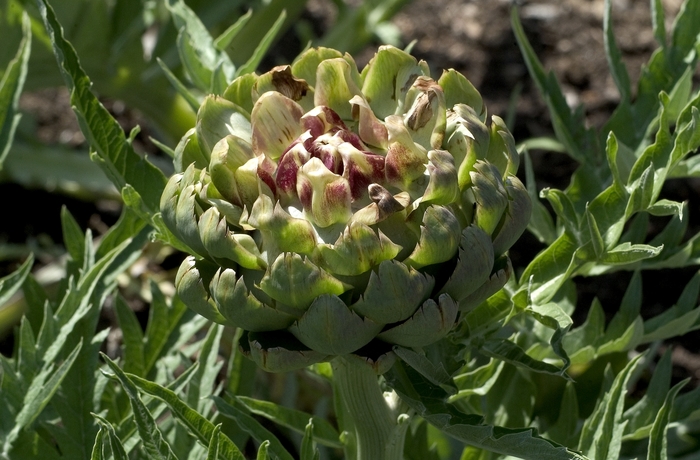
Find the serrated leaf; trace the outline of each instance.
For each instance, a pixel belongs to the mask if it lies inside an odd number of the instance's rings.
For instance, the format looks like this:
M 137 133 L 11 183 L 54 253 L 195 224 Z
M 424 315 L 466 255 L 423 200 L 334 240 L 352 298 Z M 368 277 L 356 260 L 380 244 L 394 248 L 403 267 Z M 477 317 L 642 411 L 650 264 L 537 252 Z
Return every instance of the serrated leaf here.
M 612 26 L 612 0 L 605 0 L 603 25 L 604 29 L 604 38 L 605 52 L 613 79 L 617 87 L 620 92 L 623 104 L 630 99 L 631 92 L 630 81 L 626 68 L 622 60 L 621 53 L 616 43 Z
M 235 421 L 240 427 L 251 435 L 257 442 L 261 443 L 265 441 L 269 441 L 269 454 L 274 458 L 280 460 L 293 460 L 292 456 L 284 447 L 277 437 L 249 415 L 230 404 L 218 396 L 212 396 L 220 414 Z
M 644 322 L 644 336 L 641 340 L 646 343 L 657 340 L 663 340 L 670 337 L 679 336 L 695 329 L 700 328 L 700 307 L 694 308 L 697 304 L 698 296 L 700 293 L 700 273 L 696 273 L 684 289 L 675 305 L 656 316 L 651 318 Z
M 519 20 L 517 8 L 511 8 L 511 23 L 517 41 L 530 74 L 547 104 L 556 136 L 566 146 L 566 153 L 579 162 L 584 163 L 589 160 L 590 152 L 596 153 L 594 148 L 596 143 L 595 134 L 583 121 L 583 114 L 581 110 L 572 112 L 568 105 L 559 85 L 551 72 L 547 74 L 530 44 Z
M 120 382 L 129 399 L 142 443 L 149 457 L 155 460 L 168 460 L 177 458 L 157 425 L 152 415 L 148 410 L 140 398 L 137 387 L 134 383 L 119 367 L 119 366 L 105 355 L 101 353 L 101 355 L 109 367 L 114 373 L 114 377 Z
M 142 391 L 164 401 L 171 410 L 174 416 L 187 427 L 190 432 L 203 444 L 208 444 L 215 427 L 215 426 L 196 411 L 183 402 L 174 392 L 155 383 L 134 375 L 128 375 L 127 378 L 137 387 Z M 219 439 L 220 444 L 219 449 L 219 458 L 222 460 L 246 460 L 241 452 L 231 440 L 222 433 Z
M 320 454 L 318 450 L 315 446 L 314 434 L 314 424 L 312 419 L 310 419 L 306 427 L 304 435 L 302 439 L 300 457 L 301 460 L 316 460 L 319 458 Z
M 232 80 L 234 76 L 234 66 L 227 54 L 217 49 L 211 36 L 204 25 L 194 12 L 181 0 L 167 0 L 166 5 L 171 13 L 176 26 L 179 31 L 177 43 L 181 60 L 192 82 L 202 91 L 208 94 L 216 88 L 221 86 L 225 89 L 227 82 Z M 216 83 L 213 77 L 217 68 L 223 68 L 220 78 L 224 81 L 221 85 Z
M 440 388 L 432 384 L 411 368 L 405 367 L 398 361 L 385 375 L 386 382 L 398 393 L 402 400 L 430 423 L 449 435 L 467 444 L 504 455 L 510 455 L 526 459 L 548 460 L 553 459 L 573 459 L 582 460 L 586 457 L 539 436 L 534 428 L 511 429 L 486 425 L 480 416 L 463 414 L 454 406 L 445 402 L 448 395 Z
M 208 447 L 206 460 L 214 460 L 218 459 L 219 455 L 219 439 L 221 428 L 221 424 L 217 424 L 214 429 L 211 436 Z
M 314 440 L 329 447 L 338 448 L 342 448 L 343 444 L 339 439 L 339 435 L 336 429 L 326 420 L 297 410 L 278 405 L 270 401 L 259 400 L 243 396 L 237 396 L 236 399 L 252 413 L 266 418 L 280 425 L 288 428 L 300 434 L 305 434 L 309 421 L 313 422 L 313 434 Z
M 205 413 L 205 408 L 210 404 L 207 399 L 215 389 L 216 379 L 223 363 L 224 362 L 218 362 L 219 350 L 224 327 L 217 324 L 211 324 L 208 332 L 203 342 L 197 347 L 200 349 L 198 359 L 201 364 L 190 381 L 185 402 L 191 407 L 195 408 L 199 413 Z
M 614 460 L 618 459 L 625 427 L 627 423 L 622 417 L 624 406 L 625 396 L 627 392 L 627 383 L 639 364 L 642 353 L 631 360 L 615 378 L 611 387 L 599 401 L 593 413 L 584 423 L 578 448 L 590 458 Z
M 642 301 L 642 278 L 639 271 L 635 271 L 626 289 L 617 312 L 611 321 L 606 330 L 604 341 L 619 337 L 638 317 L 641 309 Z
M 54 368 L 54 362 L 47 362 L 31 382 L 25 393 L 23 406 L 15 418 L 15 423 L 13 429 L 6 436 L 3 443 L 3 454 L 7 455 L 23 429 L 32 423 L 39 416 L 43 409 L 47 406 L 73 364 L 82 347 L 82 341 L 80 341 L 58 368 Z
M 133 417 L 129 417 L 120 424 L 120 433 L 125 443 L 125 448 L 128 454 L 140 441 L 138 434 L 138 428 Z M 168 376 L 168 384 L 164 387 L 176 393 L 180 392 L 186 386 L 200 364 L 196 362 L 185 369 L 185 371 L 173 378 L 173 375 Z M 166 403 L 159 399 L 155 398 L 151 398 L 151 400 L 146 403 L 146 407 L 155 420 L 159 419 L 168 407 Z M 164 381 L 165 371 L 166 365 L 162 365 L 160 374 L 155 379 L 159 381 Z M 127 407 L 121 407 L 121 410 L 126 411 Z M 107 379 L 103 379 L 107 384 Z M 186 365 L 189 363 L 182 363 Z
M 106 419 L 96 414 L 92 414 L 95 418 L 100 426 L 100 430 L 98 433 L 98 438 L 100 437 L 100 433 L 102 433 L 103 444 L 105 442 L 103 437 L 107 436 L 108 443 L 114 460 L 128 460 L 128 457 L 123 445 L 116 432 L 113 425 Z M 95 449 L 97 446 L 97 440 L 96 438 Z M 100 459 L 104 457 L 96 457 Z M 93 450 L 93 456 L 95 451 Z
M 531 421 L 534 408 L 536 389 L 529 372 L 525 372 L 520 368 L 506 364 L 500 373 L 492 389 L 482 398 L 486 423 L 511 428 L 517 428 L 529 426 Z
M 21 376 L 26 380 L 32 379 L 38 370 L 40 363 L 37 359 L 36 340 L 26 317 L 22 317 L 19 329 L 19 341 L 16 353 L 17 368 Z
M 19 289 L 28 275 L 33 265 L 34 259 L 33 255 L 30 255 L 22 264 L 19 268 L 12 273 L 0 279 L 0 307 L 4 306 Z
M 441 363 L 435 363 L 427 356 L 407 348 L 396 346 L 393 349 L 394 353 L 407 364 L 419 372 L 432 383 L 440 386 L 449 393 L 455 392 L 454 382 Z
M 457 394 L 450 396 L 449 402 L 454 402 L 460 399 L 475 395 L 484 396 L 489 392 L 498 379 L 501 372 L 505 366 L 505 362 L 497 359 L 491 359 L 487 364 L 467 371 L 455 376 L 454 380 L 459 390 Z
M 547 437 L 563 445 L 574 445 L 577 440 L 577 432 L 579 420 L 579 413 L 578 402 L 573 382 L 567 382 L 559 409 L 559 414 L 556 421 L 546 433 Z
M 570 357 L 572 364 L 581 364 L 593 361 L 597 354 L 597 345 L 604 335 L 605 321 L 605 315 L 602 307 L 596 297 L 589 310 L 588 315 L 583 325 L 571 331 L 564 337 L 562 342 Z
M 95 252 L 95 256 L 97 260 L 102 259 L 108 253 L 126 240 L 136 237 L 145 226 L 146 222 L 138 217 L 129 207 L 123 207 L 119 218 L 115 224 L 111 226 L 107 232 L 102 236 Z
M 541 304 L 549 302 L 559 289 L 575 271 L 580 262 L 574 258 L 578 245 L 571 236 L 565 233 L 560 236 L 548 247 L 537 255 L 533 261 L 527 266 L 520 278 L 527 284 L 528 294 L 532 303 Z
M 671 351 L 670 347 L 664 354 L 654 369 L 652 376 L 644 396 L 634 405 L 625 411 L 623 416 L 628 422 L 625 430 L 626 434 L 622 440 L 636 440 L 648 437 L 654 420 L 663 404 L 670 387 L 672 366 L 671 359 Z
M 230 26 L 218 37 L 214 41 L 214 45 L 218 50 L 223 51 L 230 45 L 237 35 L 245 25 L 248 21 L 252 15 L 252 10 L 248 10 L 245 14 L 241 15 L 236 21 L 235 23 Z
M 501 326 L 514 311 L 513 305 L 513 301 L 508 293 L 504 290 L 500 290 L 478 306 L 466 314 L 463 321 L 468 326 L 468 337 L 473 339 L 481 337 L 487 337 L 492 333 L 500 328 Z
M 64 205 L 61 210 L 61 224 L 64 244 L 70 256 L 79 268 L 84 265 L 83 260 L 86 246 L 85 241 L 85 235 L 76 221 Z
M 31 32 L 29 15 L 22 11 L 22 30 L 23 36 L 16 55 L 2 74 L 0 80 L 0 172 L 3 168 L 3 164 L 13 142 L 15 132 L 21 117 L 19 110 L 19 98 L 26 79 L 28 62 L 31 50 Z
M 66 85 L 71 92 L 71 101 L 83 133 L 102 160 L 99 164 L 118 189 L 123 188 L 127 183 L 132 185 L 142 198 L 152 216 L 159 208 L 160 196 L 165 186 L 166 178 L 158 168 L 134 152 L 123 131 L 116 121 L 90 91 L 91 82 L 81 67 L 76 52 L 70 43 L 64 38 L 62 29 L 52 8 L 46 0 L 41 0 L 40 11 L 54 48 L 54 52 Z
M 160 58 L 157 58 L 157 62 L 163 71 L 168 80 L 178 93 L 182 96 L 192 109 L 193 111 L 198 112 L 201 102 L 197 98 L 180 80 L 167 66 Z
M 539 241 L 549 244 L 553 242 L 557 236 L 553 221 L 550 213 L 540 200 L 539 195 L 536 189 L 536 185 L 535 176 L 530 155 L 526 149 L 524 152 L 526 179 L 526 187 L 533 207 L 531 217 L 527 229 L 537 237 Z
M 145 372 L 149 373 L 159 358 L 169 351 L 167 346 L 176 330 L 176 328 L 187 311 L 187 307 L 175 297 L 169 304 L 164 295 L 156 283 L 151 280 L 150 289 L 152 301 L 149 311 L 149 317 L 144 336 L 144 352 Z
M 666 434 L 673 407 L 674 401 L 678 393 L 690 380 L 690 377 L 675 385 L 667 394 L 662 406 L 656 416 L 650 432 L 647 460 L 667 460 L 668 456 L 668 443 Z
M 255 71 L 275 39 L 285 21 L 287 15 L 286 10 L 282 10 L 277 19 L 256 47 L 252 55 L 247 62 L 238 68 L 236 72 L 236 76 L 244 75 Z
M 533 358 L 526 353 L 520 346 L 509 340 L 499 339 L 501 340 L 487 340 L 480 349 L 480 352 L 487 356 L 498 359 L 522 368 L 537 372 L 563 376 L 568 378 L 565 374 L 565 369 L 553 365 Z
M 530 305 L 526 311 L 535 318 L 540 323 L 549 328 L 555 330 L 551 338 L 550 342 L 552 349 L 563 361 L 562 369 L 565 370 L 570 366 L 570 359 L 563 345 L 563 340 L 573 323 L 571 318 L 556 302 L 552 302 L 542 305 Z
M 118 294 L 115 304 L 115 309 L 119 326 L 122 329 L 124 353 L 124 371 L 143 376 L 145 371 L 143 333 L 137 318 L 133 311 L 127 304 L 122 296 Z

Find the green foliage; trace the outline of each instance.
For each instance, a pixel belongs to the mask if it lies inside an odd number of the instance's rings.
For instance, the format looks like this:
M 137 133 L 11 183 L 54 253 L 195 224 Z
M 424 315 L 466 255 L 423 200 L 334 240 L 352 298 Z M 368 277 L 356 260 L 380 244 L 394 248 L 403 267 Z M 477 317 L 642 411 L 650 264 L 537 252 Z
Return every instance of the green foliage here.
M 33 256 L 0 282 L 0 307 L 21 295 L 26 308 L 17 329 L 13 356 L 0 356 L 0 459 L 150 459 L 337 458 L 342 448 L 351 454 L 355 433 L 347 407 L 329 402 L 331 366 L 325 362 L 287 376 L 270 376 L 258 370 L 238 352 L 238 333 L 193 314 L 172 291 L 171 282 L 152 276 L 136 294 L 123 287 L 133 265 L 146 262 L 150 249 L 165 244 L 187 249 L 170 234 L 157 210 L 167 175 L 132 148 L 136 130 L 127 136 L 91 90 L 121 96 L 136 84 L 133 76 L 159 72 L 141 88 L 154 93 L 141 102 L 166 101 L 159 113 L 144 111 L 155 125 L 174 122 L 175 139 L 195 122 L 190 109 L 198 107 L 205 93 L 223 94 L 232 78 L 255 70 L 276 39 L 300 15 L 304 2 L 271 1 L 242 15 L 228 13 L 247 2 L 233 2 L 227 6 L 170 0 L 159 10 L 135 1 L 92 2 L 88 10 L 93 22 L 81 21 L 79 9 L 43 0 L 39 9 L 47 34 L 37 24 L 37 14 L 23 15 L 17 45 L 2 50 L 16 55 L 3 74 L 0 89 L 0 167 L 10 148 L 18 121 L 17 101 L 26 78 L 29 87 L 40 86 L 47 50 L 30 52 L 30 31 L 52 47 L 82 129 L 94 153 L 90 155 L 126 203 L 119 221 L 97 241 L 64 209 L 61 215 L 66 261 L 56 289 L 45 288 L 31 272 Z M 668 32 L 660 0 L 651 0 L 653 32 L 659 46 L 644 69 L 634 91 L 616 42 L 607 0 L 602 33 L 611 74 L 622 98 L 619 107 L 599 131 L 586 126 L 583 108 L 570 109 L 553 74 L 546 72 L 535 54 L 513 8 L 513 28 L 530 73 L 549 108 L 556 139 L 533 139 L 522 142 L 527 190 L 535 206 L 529 229 L 546 247 L 496 294 L 463 313 L 459 324 L 447 339 L 421 348 L 394 347 L 397 361 L 381 380 L 384 389 L 396 392 L 395 410 L 406 432 L 404 458 L 669 459 L 697 453 L 700 389 L 687 390 L 687 380 L 672 384 L 671 351 L 654 359 L 661 343 L 700 328 L 700 274 L 696 274 L 681 293 L 670 293 L 677 303 L 652 318 L 642 316 L 642 271 L 691 267 L 700 263 L 699 235 L 689 235 L 688 205 L 663 198 L 667 180 L 700 177 L 700 93 L 692 84 L 700 47 L 700 2 L 687 0 Z M 364 2 L 353 9 L 340 1 L 336 28 L 315 42 L 352 51 L 375 36 L 387 42 L 393 32 L 387 21 L 405 1 Z M 579 165 L 565 190 L 546 189 L 538 192 L 527 148 L 551 148 L 569 156 Z M 575 288 L 576 277 L 592 277 L 617 271 L 633 273 L 620 305 L 579 305 Z M 168 26 L 156 45 L 159 68 L 134 56 L 139 32 L 157 18 Z M 99 319 L 110 314 L 122 335 L 116 346 Z M 149 303 L 148 317 L 138 316 L 130 306 L 133 300 Z M 664 229 L 649 237 L 650 218 L 664 218 Z M 124 66 L 132 73 L 122 81 L 104 70 Z M 585 322 L 574 325 L 572 314 L 588 307 Z M 227 18 L 226 26 L 212 26 L 214 15 Z M 645 392 L 633 391 L 643 377 L 648 379 Z M 127 102 L 132 103 L 145 93 L 136 90 Z M 616 312 L 607 322 L 603 306 Z M 104 181 L 97 189 L 114 194 Z M 177 154 L 167 139 L 163 150 Z
M 16 56 L 10 63 L 5 71 L 1 74 L 0 83 L 0 170 L 12 144 L 15 132 L 21 116 L 18 111 L 19 96 L 22 90 L 27 73 L 27 66 L 31 48 L 31 33 L 28 16 L 25 14 L 22 19 L 22 26 L 23 36 Z

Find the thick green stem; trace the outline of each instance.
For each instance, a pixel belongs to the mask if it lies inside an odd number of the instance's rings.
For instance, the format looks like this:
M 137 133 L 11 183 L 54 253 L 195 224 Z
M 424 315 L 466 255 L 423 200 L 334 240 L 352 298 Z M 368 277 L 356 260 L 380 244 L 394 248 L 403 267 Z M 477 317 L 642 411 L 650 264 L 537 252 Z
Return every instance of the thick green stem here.
M 398 413 L 385 398 L 379 385 L 376 373 L 367 365 L 350 357 L 337 357 L 332 362 L 336 398 L 342 406 L 337 409 L 343 413 L 338 415 L 342 425 L 341 429 L 354 436 L 355 444 L 346 446 L 346 458 L 360 460 L 402 460 L 405 436 L 408 427 L 407 416 Z

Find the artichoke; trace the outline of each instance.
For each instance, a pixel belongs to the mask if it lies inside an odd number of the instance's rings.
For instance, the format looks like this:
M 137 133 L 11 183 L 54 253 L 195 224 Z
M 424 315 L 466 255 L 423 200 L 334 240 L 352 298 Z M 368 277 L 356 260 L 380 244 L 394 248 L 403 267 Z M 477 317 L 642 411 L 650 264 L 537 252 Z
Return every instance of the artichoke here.
M 427 64 L 392 46 L 381 47 L 360 73 L 351 55 L 324 48 L 306 50 L 291 66 L 279 66 L 262 75 L 248 74 L 234 80 L 222 96 L 207 96 L 199 109 L 196 126 L 177 145 L 175 163 L 180 173 L 170 178 L 160 202 L 162 217 L 169 230 L 191 250 L 176 275 L 177 293 L 190 308 L 215 322 L 244 329 L 240 347 L 260 366 L 267 371 L 289 371 L 339 356 L 358 355 L 382 373 L 393 361 L 392 346 L 419 347 L 428 345 L 446 336 L 462 315 L 502 288 L 512 271 L 507 251 L 527 227 L 531 209 L 529 195 L 515 175 L 519 161 L 513 138 L 499 117 L 488 120 L 481 96 L 464 76 L 453 70 L 445 71 L 437 81 L 431 78 Z

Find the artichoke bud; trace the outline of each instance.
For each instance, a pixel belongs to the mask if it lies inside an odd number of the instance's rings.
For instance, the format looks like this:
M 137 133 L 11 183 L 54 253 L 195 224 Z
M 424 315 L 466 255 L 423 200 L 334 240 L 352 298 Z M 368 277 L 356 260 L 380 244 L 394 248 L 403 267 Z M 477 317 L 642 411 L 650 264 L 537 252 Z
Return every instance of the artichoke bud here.
M 460 311 L 464 313 L 469 311 L 475 308 L 498 291 L 505 286 L 513 271 L 510 259 L 506 256 L 503 256 L 494 262 L 494 272 L 490 275 L 486 281 L 468 295 L 464 297 L 458 302 Z
M 205 98 L 197 114 L 196 134 L 198 139 L 200 148 L 205 158 L 209 161 L 211 152 L 215 145 L 223 138 L 230 134 L 247 141 L 251 140 L 251 130 L 250 115 L 235 103 L 215 95 L 210 95 Z
M 406 320 L 414 314 L 419 305 L 427 299 L 434 286 L 434 278 L 395 260 L 387 260 L 380 263 L 377 269 L 373 270 L 364 292 L 359 300 L 350 307 L 354 310 L 380 324 L 392 324 Z M 380 304 L 382 308 L 375 308 Z
M 176 214 L 177 203 L 180 192 L 180 185 L 184 176 L 181 172 L 170 177 L 161 196 L 159 205 L 162 217 L 164 222 L 170 231 L 175 235 L 182 239 L 179 235 L 179 231 L 177 227 Z
M 246 287 L 243 277 L 238 277 L 233 269 L 219 269 L 210 282 L 210 291 L 221 313 L 230 325 L 254 332 L 270 331 L 288 328 L 295 321 L 295 317 L 267 305 L 256 298 Z
M 379 120 L 371 108 L 368 102 L 363 98 L 359 96 L 355 96 L 349 101 L 352 105 L 352 111 L 353 119 L 357 121 L 358 125 L 358 133 L 362 141 L 368 145 L 383 150 L 388 146 L 388 132 L 383 122 Z
M 359 275 L 366 272 L 383 261 L 393 259 L 402 248 L 390 240 L 380 231 L 376 232 L 365 224 L 354 222 L 347 226 L 334 244 L 320 244 L 317 248 L 316 262 L 331 273 L 338 275 L 350 276 Z
M 228 135 L 217 143 L 212 150 L 211 155 L 211 160 L 209 164 L 209 172 L 212 182 L 223 198 L 236 205 L 242 208 L 244 205 L 236 178 L 236 172 L 248 161 L 255 158 L 250 144 L 242 139 L 231 135 Z M 257 159 L 255 162 L 257 171 Z
M 422 347 L 435 342 L 445 336 L 453 327 L 459 311 L 458 305 L 449 295 L 443 294 L 438 297 L 438 302 L 432 299 L 427 299 L 411 318 L 380 333 L 377 337 L 389 343 L 406 347 Z
M 350 187 L 351 195 L 353 202 L 359 202 L 363 197 L 367 195 L 367 188 L 372 184 L 384 181 L 385 173 L 385 161 L 384 157 L 367 152 L 361 151 L 349 142 L 344 142 L 338 146 L 337 150 L 342 160 L 343 165 L 342 172 L 343 177 L 347 180 Z
M 501 222 L 496 230 L 493 240 L 494 252 L 498 255 L 504 254 L 519 238 L 525 230 L 528 224 L 532 209 L 532 203 L 526 188 L 516 176 L 508 176 L 505 181 L 505 187 L 509 198 L 508 205 L 506 209 Z
M 458 254 L 457 265 L 446 283 L 439 293 L 445 293 L 458 302 L 470 295 L 490 279 L 495 260 L 494 251 L 490 236 L 477 226 L 471 225 L 462 231 Z
M 305 346 L 290 333 L 286 331 L 262 332 L 250 332 L 246 331 L 240 339 L 241 351 L 258 365 L 262 369 L 269 372 L 287 372 L 304 368 L 313 364 L 327 360 L 328 354 L 312 350 Z
M 456 201 L 460 193 L 458 184 L 457 171 L 455 167 L 454 159 L 448 151 L 440 150 L 432 150 L 428 152 L 429 162 L 427 168 L 429 176 L 429 182 L 420 201 L 438 204 L 448 204 Z
M 191 256 L 185 259 L 180 266 L 176 275 L 175 284 L 177 293 L 183 302 L 191 308 L 197 313 L 212 321 L 222 324 L 226 324 L 226 320 L 221 314 L 209 294 L 205 287 L 209 284 L 206 279 L 211 279 L 212 274 L 212 267 L 210 267 L 203 261 L 197 261 Z
M 265 269 L 267 265 L 265 261 L 260 253 L 256 244 L 250 235 L 244 234 L 237 234 L 229 230 L 226 219 L 219 212 L 217 208 L 213 207 L 203 213 L 200 218 L 198 224 L 201 240 L 209 255 L 216 258 L 228 259 L 244 267 L 254 269 Z
M 195 128 L 192 128 L 186 132 L 177 145 L 175 149 L 174 163 L 175 171 L 179 172 L 184 171 L 187 166 L 194 164 L 197 168 L 202 169 L 208 166 L 209 162 L 209 158 L 204 149 L 200 148 Z
M 175 163 L 179 172 L 167 182 L 160 204 L 163 221 L 193 254 L 182 263 L 176 279 L 177 292 L 186 304 L 211 320 L 244 329 L 240 349 L 264 369 L 277 372 L 296 369 L 341 355 L 353 355 L 384 373 L 395 359 L 391 346 L 418 347 L 428 345 L 448 334 L 458 320 L 459 312 L 468 311 L 501 288 L 512 272 L 506 252 L 525 229 L 532 207 L 526 190 L 514 175 L 518 162 L 513 140 L 502 121 L 497 117 L 486 127 L 486 110 L 480 95 L 463 75 L 449 69 L 436 81 L 431 78 L 427 64 L 396 48 L 385 45 L 360 72 L 351 56 L 326 48 L 308 49 L 290 66 L 279 66 L 262 75 L 248 74 L 234 79 L 221 97 L 207 96 L 198 112 L 196 126 L 185 135 L 176 148 Z
M 351 192 L 350 185 L 346 179 L 328 170 L 319 158 L 311 158 L 299 171 L 297 178 L 297 192 L 305 213 L 311 221 L 321 228 L 329 227 L 333 224 L 348 221 L 352 214 L 350 209 L 351 201 Z
M 423 177 L 426 171 L 426 165 L 428 161 L 427 152 L 423 147 L 415 143 L 411 137 L 401 117 L 392 115 L 386 118 L 386 124 L 389 135 L 389 144 L 386 155 L 385 176 L 389 183 L 407 191 L 411 188 L 411 184 L 418 179 Z
M 294 77 L 290 65 L 284 65 L 275 67 L 268 72 L 258 77 L 250 89 L 253 102 L 257 101 L 261 95 L 269 91 L 279 93 L 292 100 L 303 105 L 302 101 L 310 92 L 310 87 L 306 80 Z
M 420 238 L 413 251 L 403 262 L 412 267 L 417 268 L 451 260 L 457 252 L 461 237 L 461 228 L 458 220 L 447 207 L 432 205 L 425 210 L 420 228 Z
M 254 73 L 247 73 L 249 74 L 242 75 L 234 79 L 223 93 L 223 98 L 237 104 L 248 113 L 252 111 L 254 103 L 255 102 L 252 97 L 252 89 L 259 77 Z
M 325 294 L 316 298 L 301 318 L 289 328 L 290 332 L 300 341 L 311 349 L 332 355 L 343 355 L 348 354 L 368 344 L 382 330 L 382 325 L 374 322 L 367 318 L 362 318 L 349 308 L 341 299 L 334 295 Z
M 447 130 L 447 150 L 459 152 L 455 159 L 455 163 L 458 167 L 458 180 L 460 189 L 463 190 L 471 185 L 471 178 L 470 173 L 477 161 L 486 159 L 490 142 L 490 133 L 488 128 L 478 117 L 472 108 L 463 104 L 456 104 L 448 117 Z
M 301 106 L 289 98 L 279 93 L 271 91 L 264 94 L 256 101 L 251 115 L 252 121 L 252 144 L 254 152 L 259 155 L 264 154 L 272 160 L 277 160 L 302 133 L 302 127 L 300 120 L 304 112 Z
M 388 46 L 382 46 L 362 72 L 363 83 L 362 88 L 362 93 L 379 119 L 384 119 L 390 115 L 405 113 L 402 107 L 405 103 L 406 95 L 417 77 L 423 75 L 430 75 L 426 65 L 423 61 L 419 62 L 412 56 L 394 47 Z
M 279 160 L 275 171 L 273 171 L 275 186 L 282 198 L 286 198 L 290 203 L 296 199 L 297 178 L 298 172 L 302 165 L 310 159 L 310 154 L 304 146 L 302 141 L 297 141 L 287 150 Z
M 302 314 L 316 298 L 324 294 L 339 295 L 353 287 L 342 282 L 300 255 L 293 253 L 283 253 L 278 256 L 259 283 L 260 289 L 273 299 L 286 305 L 292 309 Z
M 488 152 L 486 156 L 486 160 L 495 165 L 498 170 L 502 172 L 504 178 L 508 175 L 516 175 L 519 165 L 519 156 L 515 144 L 514 138 L 507 128 L 504 121 L 500 117 L 493 115 L 490 133 L 490 140 Z
M 471 175 L 473 185 L 471 189 L 475 198 L 475 207 L 474 220 L 477 225 L 488 234 L 492 235 L 500 221 L 503 214 L 508 204 L 508 196 L 501 180 L 500 172 L 492 164 L 482 161 L 477 161 Z
M 306 147 L 309 141 L 313 141 L 322 134 L 329 133 L 333 134 L 340 130 L 347 131 L 347 127 L 338 114 L 328 106 L 317 106 L 302 116 L 302 122 L 305 130 L 309 131 L 309 135 L 305 137 L 304 141 Z
M 443 91 L 435 81 L 426 76 L 419 76 L 413 84 L 406 97 L 407 101 L 413 100 L 412 105 L 404 117 L 405 124 L 415 142 L 427 149 L 436 149 L 441 147 L 446 129 L 446 119 L 445 102 Z
M 191 164 L 184 173 L 173 176 L 166 186 L 161 199 L 161 211 L 165 223 L 175 235 L 195 252 L 203 257 L 207 254 L 199 236 L 196 221 L 203 211 L 198 199 L 203 184 L 197 180 L 201 172 Z
M 471 83 L 465 76 L 453 69 L 444 71 L 437 83 L 443 90 L 447 107 L 453 107 L 457 104 L 464 104 L 472 109 L 481 121 L 484 122 L 486 112 L 482 97 Z
M 402 192 L 396 195 L 392 195 L 387 189 L 375 183 L 368 186 L 369 198 L 374 202 L 355 212 L 351 221 L 372 225 L 377 224 L 393 214 L 401 212 L 407 208 L 411 200 L 407 192 Z
M 284 210 L 278 202 L 273 204 L 272 198 L 266 194 L 261 194 L 253 206 L 246 223 L 261 231 L 264 249 L 268 254 L 268 261 L 273 254 L 284 252 L 295 252 L 305 254 L 313 252 L 317 243 L 316 234 L 311 223 L 304 219 L 294 217 Z
M 316 75 L 316 83 L 314 97 L 314 106 L 327 106 L 337 113 L 344 120 L 352 120 L 352 107 L 349 101 L 356 95 L 362 94 L 359 88 L 360 81 L 360 77 L 354 62 L 350 62 L 344 58 L 336 58 L 322 61 L 318 67 Z

